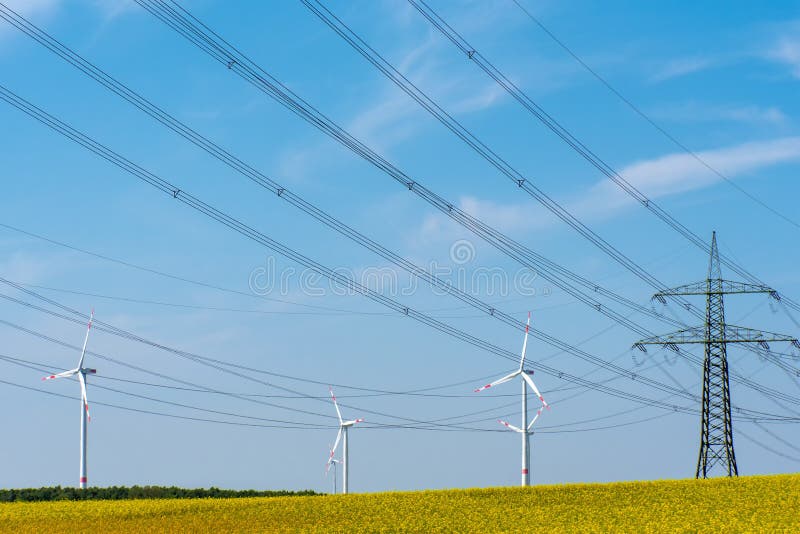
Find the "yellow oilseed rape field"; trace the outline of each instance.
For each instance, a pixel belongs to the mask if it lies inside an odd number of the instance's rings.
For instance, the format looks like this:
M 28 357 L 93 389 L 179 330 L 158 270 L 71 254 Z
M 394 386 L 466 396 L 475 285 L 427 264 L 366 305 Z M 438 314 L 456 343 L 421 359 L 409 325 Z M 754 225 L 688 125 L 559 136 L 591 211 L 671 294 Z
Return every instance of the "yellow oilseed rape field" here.
M 176 500 L 85 501 L 0 504 L 0 530 L 17 533 L 98 532 L 471 532 L 752 532 L 800 532 L 800 474 L 716 479 L 542 486 L 527 489 L 503 488 L 363 494 L 335 496 Z

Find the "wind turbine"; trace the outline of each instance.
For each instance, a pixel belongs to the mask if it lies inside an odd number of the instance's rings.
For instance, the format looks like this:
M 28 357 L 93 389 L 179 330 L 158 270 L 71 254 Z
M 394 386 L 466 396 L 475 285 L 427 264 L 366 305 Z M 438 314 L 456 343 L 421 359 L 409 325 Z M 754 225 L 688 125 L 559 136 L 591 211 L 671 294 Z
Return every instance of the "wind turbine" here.
M 530 313 L 529 311 L 526 327 L 519 368 L 514 372 L 475 390 L 476 393 L 511 380 L 518 376 L 521 377 L 522 390 L 521 395 L 522 409 L 521 426 L 517 427 L 501 420 L 497 422 L 522 435 L 522 453 L 521 486 L 528 486 L 530 482 L 529 467 L 530 448 L 529 443 L 529 437 L 532 433 L 531 429 L 544 408 L 550 409 L 531 377 L 534 371 L 524 369 L 530 322 Z M 535 417 L 528 423 L 528 414 L 527 389 L 529 385 L 541 403 Z
M 326 470 L 326 477 L 329 469 L 332 465 L 333 469 L 333 493 L 336 494 L 338 486 L 337 483 L 337 465 L 341 463 L 340 459 L 330 458 L 328 463 L 328 467 Z
M 339 430 L 333 447 L 330 452 L 326 470 L 330 469 L 331 465 L 337 462 L 343 464 L 342 489 L 343 494 L 348 494 L 348 477 L 349 467 L 348 444 L 348 429 L 356 424 L 364 421 L 363 418 L 348 421 L 344 421 L 335 396 L 330 386 L 330 394 L 336 410 L 339 421 Z M 342 441 L 342 456 L 341 460 L 335 460 L 334 457 L 336 450 L 340 441 Z
M 80 472 L 79 487 L 84 490 L 87 486 L 87 464 L 86 460 L 87 452 L 87 424 L 91 419 L 89 412 L 86 384 L 86 374 L 95 374 L 97 370 L 84 367 L 84 361 L 89 334 L 92 325 L 94 312 L 92 309 L 88 324 L 85 338 L 78 365 L 75 369 L 43 377 L 42 380 L 47 380 L 70 377 L 77 374 L 81 389 L 81 414 L 80 455 Z

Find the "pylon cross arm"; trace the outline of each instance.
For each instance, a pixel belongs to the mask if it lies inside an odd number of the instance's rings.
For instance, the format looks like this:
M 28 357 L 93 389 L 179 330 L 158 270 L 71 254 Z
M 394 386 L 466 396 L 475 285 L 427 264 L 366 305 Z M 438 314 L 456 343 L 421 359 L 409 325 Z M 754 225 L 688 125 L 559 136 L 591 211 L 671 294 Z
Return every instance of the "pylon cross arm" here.
M 642 339 L 633 345 L 637 348 L 646 352 L 645 345 L 659 345 L 669 348 L 676 345 L 685 344 L 730 343 L 758 343 L 764 345 L 769 342 L 789 342 L 796 346 L 800 345 L 797 339 L 791 336 L 732 325 L 724 325 L 724 331 L 722 336 L 708 338 L 705 327 L 691 327 L 668 334 Z
M 712 280 L 714 287 L 711 293 L 728 294 L 761 293 L 767 293 L 777 300 L 781 300 L 778 294 L 774 289 L 764 285 L 725 280 Z M 709 294 L 709 280 L 688 284 L 658 292 L 652 298 L 661 301 L 664 297 L 677 296 L 705 295 Z

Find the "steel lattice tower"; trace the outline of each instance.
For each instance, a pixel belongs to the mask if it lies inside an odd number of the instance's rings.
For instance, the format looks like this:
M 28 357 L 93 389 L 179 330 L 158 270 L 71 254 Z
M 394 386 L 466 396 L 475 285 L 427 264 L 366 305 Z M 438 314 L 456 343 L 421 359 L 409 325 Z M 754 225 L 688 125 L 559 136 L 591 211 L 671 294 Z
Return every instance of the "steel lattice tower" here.
M 725 294 L 766 293 L 777 300 L 781 300 L 776 291 L 766 286 L 730 281 L 722 279 L 715 231 L 712 236 L 707 280 L 702 282 L 686 285 L 656 293 L 652 298 L 666 304 L 666 297 L 704 295 L 706 299 L 705 326 L 693 327 L 662 336 L 657 336 L 639 341 L 634 346 L 646 352 L 645 345 L 660 345 L 677 351 L 680 344 L 703 344 L 705 349 L 704 357 L 700 448 L 696 471 L 696 478 L 706 478 L 714 467 L 719 466 L 726 470 L 727 476 L 739 476 L 734 449 L 727 351 L 727 343 L 758 343 L 763 350 L 769 350 L 769 341 L 788 341 L 799 347 L 798 341 L 788 336 L 730 325 L 725 323 L 724 298 Z
M 706 478 L 708 470 L 717 464 L 727 465 L 727 476 L 739 475 L 734 450 L 730 403 L 730 392 L 725 334 L 724 297 L 715 231 L 712 235 L 712 241 L 706 289 L 705 352 L 704 357 L 701 432 L 701 441 L 696 474 L 696 478 Z

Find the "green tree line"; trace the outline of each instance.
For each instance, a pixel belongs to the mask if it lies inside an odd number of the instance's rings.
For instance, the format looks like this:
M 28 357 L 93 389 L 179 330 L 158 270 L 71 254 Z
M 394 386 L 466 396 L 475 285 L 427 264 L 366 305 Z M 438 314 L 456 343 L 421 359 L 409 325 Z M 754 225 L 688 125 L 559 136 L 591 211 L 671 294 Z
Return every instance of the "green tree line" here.
M 301 496 L 318 495 L 312 490 L 293 491 L 281 490 L 232 490 L 213 487 L 209 488 L 198 488 L 190 489 L 177 487 L 151 486 L 130 486 L 93 487 L 84 489 L 57 486 L 51 487 L 16 489 L 0 489 L 0 502 L 9 502 L 100 500 L 157 499 L 233 498 L 252 497 Z

